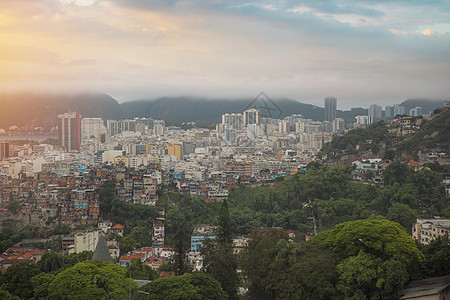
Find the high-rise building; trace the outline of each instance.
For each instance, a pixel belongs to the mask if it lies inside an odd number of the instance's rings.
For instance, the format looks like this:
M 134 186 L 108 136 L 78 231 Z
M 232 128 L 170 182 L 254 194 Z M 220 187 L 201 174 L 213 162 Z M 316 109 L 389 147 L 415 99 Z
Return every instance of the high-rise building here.
M 422 107 L 416 107 L 415 110 L 416 116 L 419 116 L 423 114 Z
M 327 121 L 322 122 L 321 130 L 319 131 L 324 132 L 332 132 L 333 126 L 334 119 L 333 122 Z
M 161 136 L 159 135 L 164 135 L 165 127 L 165 121 L 163 120 L 154 120 L 153 134 L 156 135 Z
M 1 142 L 0 143 L 0 159 L 4 159 L 10 157 L 10 143 L 7 141 L 3 141 Z
M 326 97 L 324 100 L 325 119 L 323 120 L 331 122 L 335 119 L 336 119 L 337 99 L 338 98 L 332 97 Z
M 117 120 L 107 120 L 107 134 L 108 138 L 110 138 L 114 136 L 122 133 L 122 122 Z
M 389 105 L 385 107 L 385 111 L 384 118 L 387 119 L 392 118 L 394 115 L 394 110 L 393 106 L 389 106 Z
M 382 119 L 382 108 L 381 106 L 376 104 L 372 104 L 368 109 L 368 120 L 369 124 L 370 124 Z
M 58 115 L 58 129 L 59 145 L 64 148 L 68 151 L 79 151 L 81 142 L 81 118 L 79 113 L 75 112 L 71 112 L 67 113 Z
M 226 128 L 225 131 L 225 141 L 229 144 L 233 146 L 237 146 L 237 134 L 236 129 L 232 128 Z
M 298 134 L 305 133 L 305 126 L 311 123 L 312 121 L 312 119 L 304 119 L 297 121 L 295 125 L 295 132 Z
M 247 137 L 251 139 L 254 139 L 265 135 L 265 125 L 249 124 L 247 127 Z
M 365 115 L 359 115 L 355 117 L 356 121 L 355 125 L 356 124 L 358 126 L 365 125 L 369 124 L 369 117 Z
M 229 113 L 222 115 L 222 124 L 224 125 L 228 125 L 232 128 L 236 130 L 241 131 L 243 130 L 244 118 L 243 114 L 237 113 L 227 114 Z
M 290 128 L 289 121 L 285 120 L 280 120 L 279 123 L 279 132 L 282 133 L 288 133 L 290 132 Z
M 306 125 L 305 126 L 305 133 L 308 134 L 315 132 L 320 132 L 322 129 L 322 123 L 320 122 L 311 122 Z
M 410 109 L 409 114 L 411 116 L 418 116 L 422 115 L 422 108 L 420 107 L 416 107 L 412 109 Z
M 81 121 L 81 138 L 82 142 L 89 140 L 99 140 L 100 135 L 106 133 L 106 128 L 102 119 L 100 118 L 82 118 Z
M 178 144 L 171 144 L 167 143 L 169 144 L 165 144 L 166 147 L 168 151 L 168 153 L 166 154 L 176 156 L 178 160 L 181 160 L 183 158 L 183 154 L 182 152 L 183 148 L 182 145 Z
M 402 106 L 398 104 L 394 104 L 394 108 L 393 106 L 394 111 L 393 116 L 395 117 L 397 115 L 401 115 L 405 114 L 405 107 Z
M 295 125 L 295 130 L 296 134 L 300 134 L 305 132 L 305 121 L 300 120 L 302 121 L 297 121 Z
M 345 127 L 345 120 L 342 118 L 336 118 L 333 122 L 333 132 L 340 132 L 344 131 Z
M 248 126 L 250 124 L 255 124 L 259 125 L 260 123 L 260 112 L 256 109 L 249 109 L 244 111 L 244 126 Z

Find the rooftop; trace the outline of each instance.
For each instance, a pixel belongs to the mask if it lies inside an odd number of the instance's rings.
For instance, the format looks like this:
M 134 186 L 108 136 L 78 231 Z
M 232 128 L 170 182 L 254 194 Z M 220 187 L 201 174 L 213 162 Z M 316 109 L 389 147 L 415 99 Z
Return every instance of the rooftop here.
M 436 277 L 418 281 L 414 281 L 407 285 L 401 292 L 401 299 L 412 299 L 427 296 L 436 295 L 440 293 L 450 286 L 450 275 L 448 276 Z

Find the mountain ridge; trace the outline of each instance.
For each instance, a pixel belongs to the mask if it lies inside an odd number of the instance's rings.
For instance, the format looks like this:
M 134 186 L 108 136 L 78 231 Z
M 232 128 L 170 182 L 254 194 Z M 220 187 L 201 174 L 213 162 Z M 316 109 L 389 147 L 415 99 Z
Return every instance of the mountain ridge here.
M 171 122 L 205 121 L 218 124 L 221 120 L 221 115 L 227 113 L 242 113 L 245 109 L 250 108 L 255 100 L 250 98 L 236 99 L 214 99 L 187 97 L 163 97 L 155 99 L 142 99 L 125 102 L 120 104 L 125 117 L 134 117 L 132 116 L 159 118 Z M 285 98 L 266 100 L 269 106 L 274 105 L 282 112 L 275 117 L 283 118 L 293 114 L 301 114 L 306 118 L 323 121 L 324 117 L 324 108 L 311 104 L 303 103 L 296 100 Z M 361 108 L 353 108 L 349 111 L 337 110 L 337 117 L 342 117 L 349 123 L 354 121 L 355 116 L 361 114 L 367 114 L 367 109 Z
M 228 113 L 242 113 L 245 109 L 250 108 L 255 99 L 248 98 L 236 99 L 215 99 L 191 97 L 162 97 L 154 99 L 142 99 L 129 101 L 121 103 L 109 95 L 104 93 L 53 94 L 47 93 L 27 93 L 0 94 L 0 128 L 7 128 L 13 125 L 30 129 L 37 127 L 48 129 L 57 126 L 57 115 L 72 110 L 79 112 L 83 118 L 90 117 L 99 117 L 104 120 L 140 117 L 151 117 L 155 119 L 160 119 L 177 124 L 185 122 L 198 121 L 210 123 L 221 123 L 221 115 Z M 271 100 L 267 98 L 266 101 L 269 106 L 273 105 L 279 110 L 273 118 L 282 118 L 294 114 L 301 114 L 306 118 L 323 121 L 324 117 L 324 108 L 314 105 L 287 98 L 282 98 Z M 405 106 L 406 112 L 417 106 L 422 106 L 424 113 L 432 112 L 435 108 L 443 106 L 444 100 L 408 99 L 400 104 Z M 356 115 L 367 115 L 367 109 L 359 107 L 348 110 L 337 110 L 337 117 L 344 118 L 346 123 L 353 123 Z

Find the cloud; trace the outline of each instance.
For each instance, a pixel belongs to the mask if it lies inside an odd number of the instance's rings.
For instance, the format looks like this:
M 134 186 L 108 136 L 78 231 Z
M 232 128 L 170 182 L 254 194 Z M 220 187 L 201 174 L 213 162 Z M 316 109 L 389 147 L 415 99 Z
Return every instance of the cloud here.
M 441 82 L 450 80 L 450 70 L 445 68 L 450 62 L 450 44 L 448 2 L 430 1 L 372 1 L 312 0 L 302 1 L 276 0 L 271 1 L 203 0 L 159 0 L 155 1 L 141 0 L 17 0 L 13 1 L 0 1 L 0 40 L 9 42 L 0 46 L 1 86 L 33 83 L 48 87 L 58 82 L 63 86 L 97 87 L 101 92 L 112 92 L 118 95 L 138 95 L 146 92 L 156 96 L 193 93 L 197 95 L 213 96 L 245 94 L 250 97 L 266 87 L 273 96 L 303 96 L 322 101 L 322 94 L 340 94 L 348 99 L 359 99 L 366 94 L 389 98 L 414 93 L 420 83 L 422 89 L 438 94 L 449 92 L 447 85 Z
M 426 36 L 435 35 L 439 35 L 438 32 L 433 29 L 429 28 L 427 29 L 423 31 L 422 30 L 422 34 Z

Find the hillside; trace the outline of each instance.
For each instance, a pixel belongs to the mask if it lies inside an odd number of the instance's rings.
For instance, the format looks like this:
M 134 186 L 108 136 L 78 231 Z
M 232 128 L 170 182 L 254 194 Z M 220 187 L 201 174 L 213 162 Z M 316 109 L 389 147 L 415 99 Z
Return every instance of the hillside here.
M 405 151 L 408 153 L 415 153 L 420 150 L 423 151 L 427 150 L 439 152 L 444 152 L 450 155 L 450 110 L 446 111 L 436 115 L 430 120 L 424 120 L 420 125 L 420 130 L 411 136 L 411 138 L 406 139 L 394 146 L 397 151 Z
M 366 128 L 358 128 L 350 130 L 343 135 L 335 135 L 331 143 L 325 145 L 321 151 L 321 155 L 331 161 L 343 163 L 346 158 L 352 158 L 360 156 L 368 157 L 385 157 L 390 159 L 397 158 L 407 155 L 411 155 L 417 158 L 419 152 L 423 153 L 434 152 L 443 152 L 449 154 L 450 144 L 450 110 L 446 110 L 435 114 L 428 120 L 421 117 L 415 117 L 411 119 L 416 131 L 414 133 L 403 135 L 401 134 L 402 126 L 398 123 L 389 124 L 382 121 L 371 125 Z
M 48 129 L 57 125 L 57 115 L 69 111 L 79 111 L 82 117 L 100 117 L 104 119 L 118 119 L 122 118 L 122 111 L 117 101 L 109 95 L 103 94 L 80 94 L 74 95 L 52 94 L 22 93 L 20 94 L 4 94 L 0 95 L 0 102 L 1 106 L 0 115 L 0 128 L 6 128 L 13 125 L 27 128 L 42 127 Z

